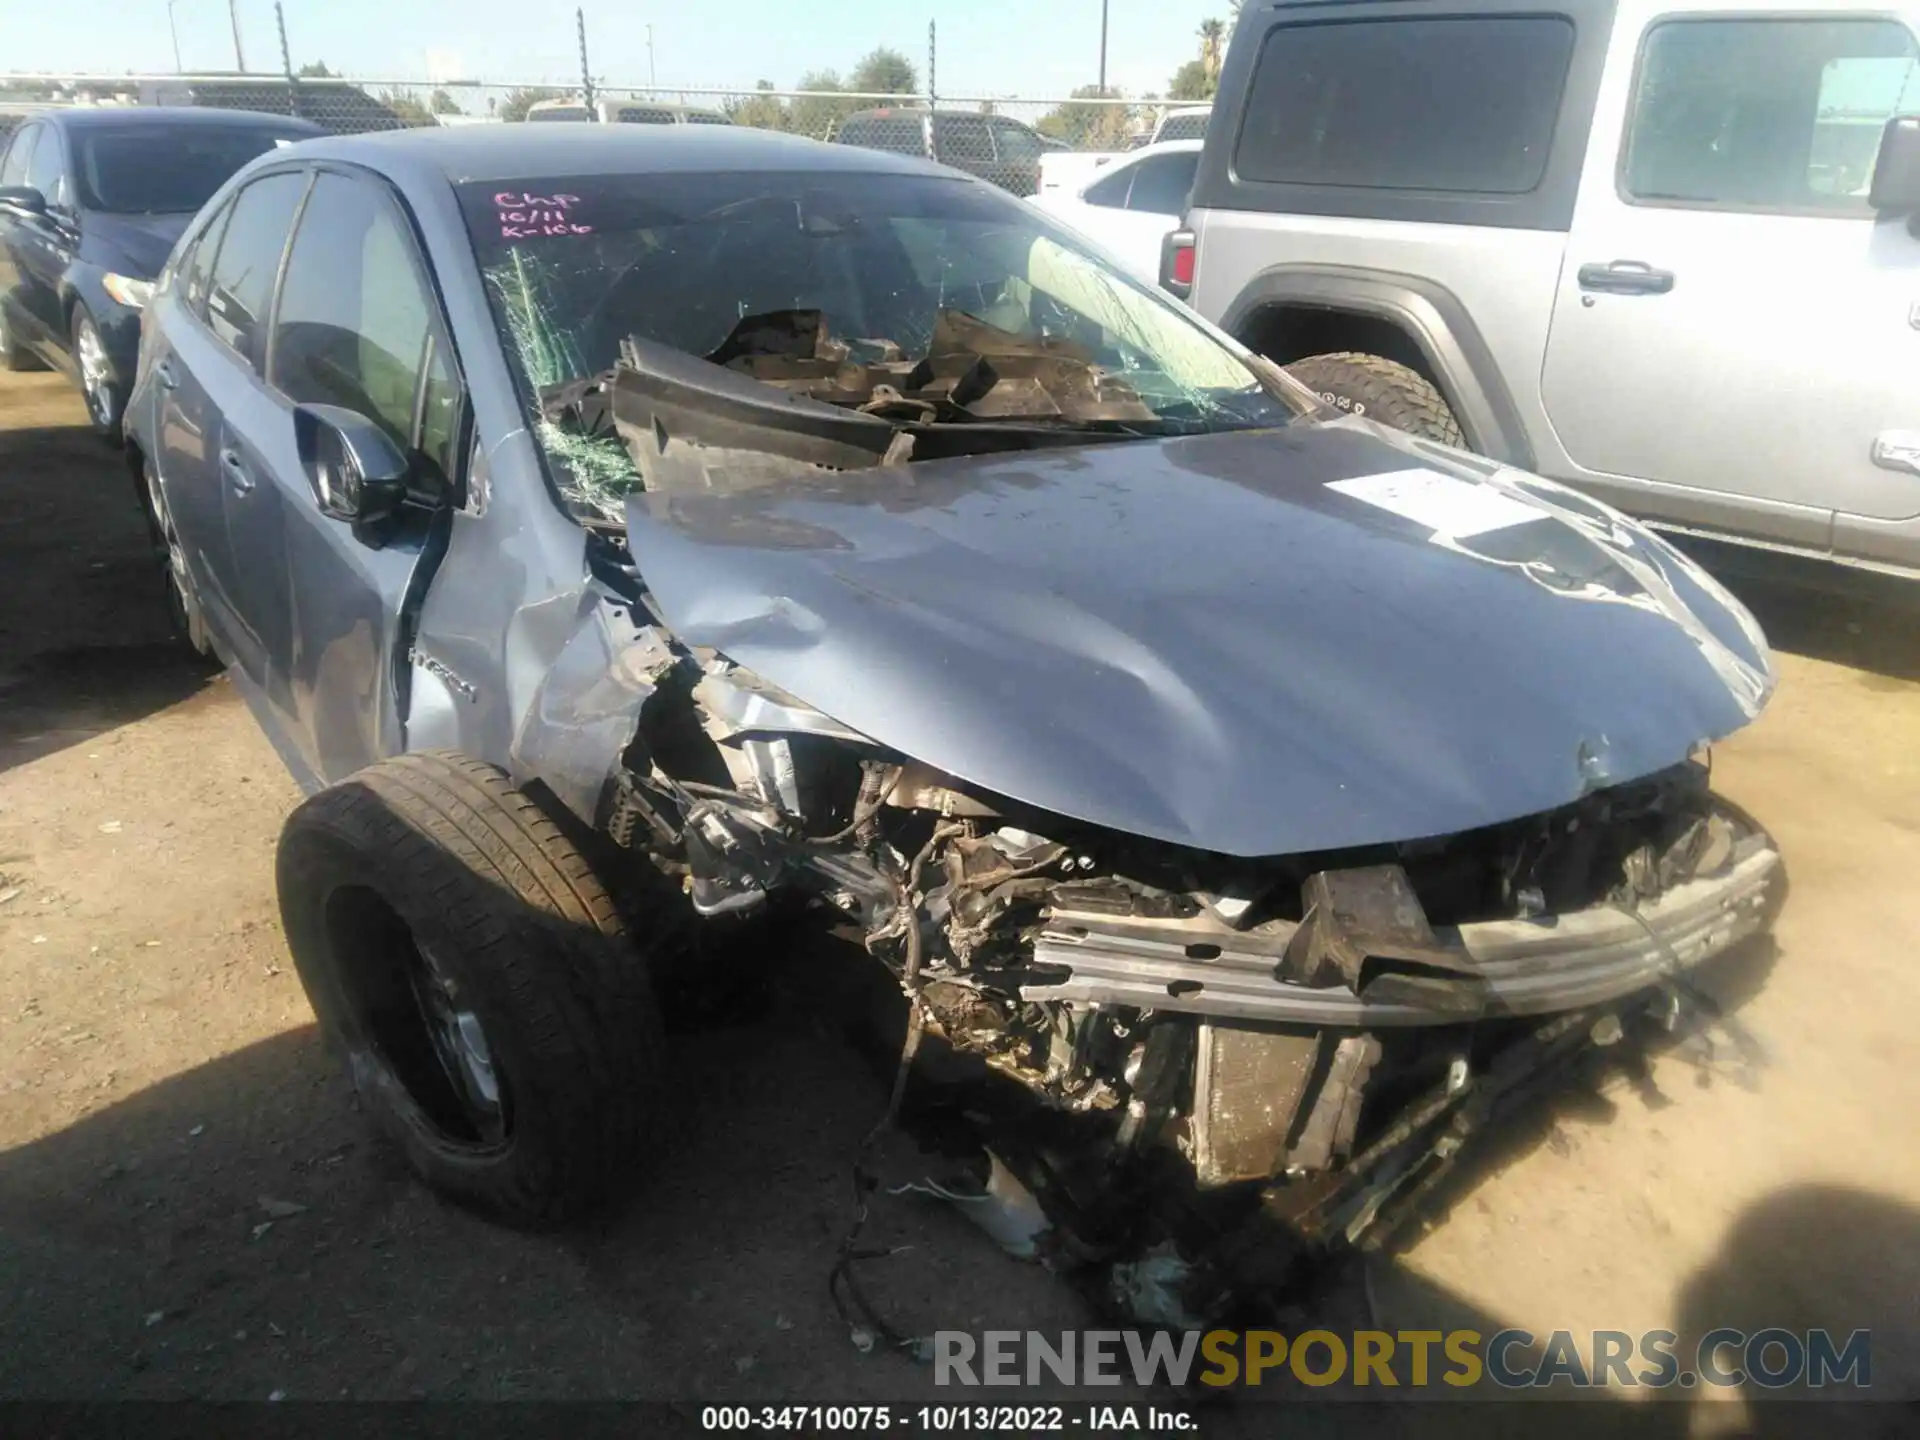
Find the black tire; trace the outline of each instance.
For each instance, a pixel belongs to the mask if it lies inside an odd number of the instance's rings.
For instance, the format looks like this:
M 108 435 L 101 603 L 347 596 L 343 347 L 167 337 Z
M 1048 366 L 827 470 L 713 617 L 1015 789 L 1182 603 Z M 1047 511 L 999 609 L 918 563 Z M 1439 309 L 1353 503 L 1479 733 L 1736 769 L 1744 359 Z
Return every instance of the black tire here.
M 115 374 L 96 324 L 84 304 L 75 304 L 71 320 L 71 353 L 94 434 L 116 445 L 123 442 L 122 426 L 128 398 L 126 382 Z
M 147 460 L 130 445 L 127 454 L 136 492 L 144 513 L 161 571 L 161 579 L 170 628 L 181 648 L 194 660 L 211 666 L 217 662 L 202 610 L 162 489 Z
M 1465 448 L 1464 436 L 1446 400 L 1430 382 L 1406 366 L 1379 356 L 1356 352 L 1337 352 L 1307 357 L 1286 367 L 1287 372 L 1340 412 L 1359 415 L 1421 438 Z
M 288 819 L 278 849 L 277 880 L 284 927 L 303 984 L 329 1038 L 343 1051 L 362 1103 L 424 1181 L 449 1198 L 520 1226 L 546 1226 L 595 1209 L 616 1197 L 647 1152 L 664 1104 L 661 1031 L 643 955 L 626 938 L 618 911 L 587 862 L 542 810 L 495 768 L 455 752 L 420 752 L 381 762 L 308 799 Z M 440 999 L 477 1024 L 487 1064 L 449 1056 L 473 1039 L 461 1021 L 454 1044 L 436 1043 L 429 999 L 437 978 L 445 981 Z M 484 1080 L 494 1081 L 495 1111 L 487 1110 Z
M 39 370 L 47 368 L 32 352 L 25 347 L 13 333 L 5 313 L 4 306 L 0 306 L 0 372 L 13 372 Z

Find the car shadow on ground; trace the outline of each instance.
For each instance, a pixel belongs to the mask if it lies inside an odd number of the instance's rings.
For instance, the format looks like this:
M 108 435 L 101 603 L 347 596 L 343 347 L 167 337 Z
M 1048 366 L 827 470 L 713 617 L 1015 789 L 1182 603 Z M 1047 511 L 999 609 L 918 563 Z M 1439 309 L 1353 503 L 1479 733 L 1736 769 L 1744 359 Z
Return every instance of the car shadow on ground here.
M 0 576 L 0 772 L 190 698 L 207 686 L 212 672 L 175 640 L 168 619 L 161 565 L 124 456 L 80 426 L 0 430 Z
M 1760 621 L 1774 649 L 1834 663 L 1898 682 L 1920 681 L 1920 583 L 1890 575 L 1688 537 L 1669 537 L 1733 592 Z
M 668 1398 L 712 1403 L 1033 1401 L 1033 1392 L 936 1390 L 929 1368 L 895 1354 L 856 1352 L 828 1301 L 825 1279 L 851 1207 L 846 1163 L 883 1098 L 883 1087 L 840 1045 L 780 1016 L 676 1040 L 678 1131 L 622 1212 L 596 1226 L 545 1235 L 503 1230 L 441 1203 L 412 1181 L 363 1127 L 312 1026 L 295 1029 L 171 1078 L 0 1157 L 0 1397 L 51 1399 L 538 1399 Z M 1736 1409 L 1677 1388 L 1644 1405 L 1613 1396 L 1543 1411 L 1528 1392 L 1434 1389 L 1373 1406 L 1378 1390 L 1306 1387 L 1282 1371 L 1257 1391 L 1081 1392 L 1094 1400 L 1195 1406 L 1205 1435 L 1271 1435 L 1283 1404 L 1288 1432 L 1382 1435 L 1563 1433 L 1667 1436 L 1912 1433 L 1920 1323 L 1920 1212 L 1848 1186 L 1804 1185 L 1781 1190 L 1742 1215 L 1676 1297 L 1676 1354 L 1686 1361 L 1713 1328 L 1871 1330 L 1878 1403 L 1836 1412 L 1799 1387 Z M 883 1200 L 875 1238 L 896 1252 L 885 1302 L 913 1328 L 1065 1330 L 1097 1324 L 1057 1276 L 1007 1257 L 941 1206 Z M 1510 1322 L 1386 1259 L 1375 1259 L 1369 1286 L 1342 1285 L 1278 1323 L 1282 1329 L 1473 1330 L 1489 1338 Z M 1518 1345 L 1507 1357 L 1516 1370 L 1537 1364 L 1541 1347 Z

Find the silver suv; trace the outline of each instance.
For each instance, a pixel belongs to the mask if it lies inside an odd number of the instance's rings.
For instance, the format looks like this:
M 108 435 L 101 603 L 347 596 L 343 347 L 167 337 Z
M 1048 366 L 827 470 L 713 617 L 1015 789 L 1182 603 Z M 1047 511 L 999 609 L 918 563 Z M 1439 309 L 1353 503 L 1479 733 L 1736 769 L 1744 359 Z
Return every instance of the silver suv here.
M 1231 45 L 1186 227 L 1168 240 L 1164 280 L 1200 312 L 1343 408 L 1576 485 L 1660 526 L 1903 572 L 1920 571 L 1920 123 L 1920 72 L 1920 10 L 1823 0 L 1690 0 L 1683 6 L 1648 0 L 1471 0 L 1439 12 L 1377 0 L 1327 7 L 1273 0 L 1246 6 Z

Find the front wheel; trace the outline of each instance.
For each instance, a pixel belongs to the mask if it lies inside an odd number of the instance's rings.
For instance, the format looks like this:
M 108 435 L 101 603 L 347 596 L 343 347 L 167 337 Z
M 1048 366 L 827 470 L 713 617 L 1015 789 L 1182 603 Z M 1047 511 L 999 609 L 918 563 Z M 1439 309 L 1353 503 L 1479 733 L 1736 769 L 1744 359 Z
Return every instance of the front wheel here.
M 155 547 L 163 562 L 163 581 L 170 625 L 175 635 L 195 659 L 212 659 L 213 648 L 200 601 L 168 505 L 161 480 L 137 450 L 130 450 L 136 486 L 144 508 Z
M 1408 367 L 1379 356 L 1355 352 L 1337 352 L 1307 357 L 1286 367 L 1288 372 L 1338 412 L 1361 416 L 1421 438 L 1464 448 L 1465 442 L 1458 421 L 1444 397 L 1430 382 Z
M 449 752 L 418 752 L 384 761 L 305 801 L 288 820 L 278 850 L 277 881 L 286 936 L 305 989 L 331 1040 L 343 1051 L 363 1104 L 424 1181 L 448 1197 L 523 1226 L 553 1223 L 608 1202 L 647 1153 L 667 1100 L 661 1075 L 661 1033 L 643 957 L 626 938 L 615 906 L 581 854 L 538 806 L 492 766 Z
M 84 306 L 79 304 L 74 311 L 72 340 L 73 354 L 90 419 L 96 434 L 118 443 L 126 399 L 123 386 L 117 377 L 95 322 Z

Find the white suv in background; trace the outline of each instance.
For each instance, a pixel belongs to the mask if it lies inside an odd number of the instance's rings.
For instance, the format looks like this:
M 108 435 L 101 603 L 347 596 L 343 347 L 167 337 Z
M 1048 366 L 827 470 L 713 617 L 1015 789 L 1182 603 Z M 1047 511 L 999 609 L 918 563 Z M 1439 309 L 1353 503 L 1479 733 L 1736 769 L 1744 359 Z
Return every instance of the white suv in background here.
M 1151 283 L 1158 276 L 1164 239 L 1177 226 L 1184 211 L 1202 150 L 1201 140 L 1186 140 L 1148 146 L 1115 160 L 1071 188 L 1045 189 L 1030 202 L 1104 246 L 1130 272 Z
M 1268 0 L 1246 4 L 1231 44 L 1186 226 L 1169 240 L 1162 279 L 1247 345 L 1290 368 L 1332 403 L 1577 485 L 1658 525 L 1909 573 L 1920 572 L 1920 122 L 1920 75 L 1920 10 L 1835 1 L 1467 0 L 1437 12 L 1384 0 L 1325 5 Z

